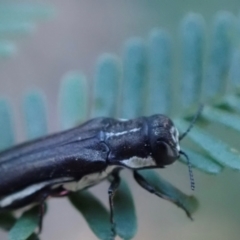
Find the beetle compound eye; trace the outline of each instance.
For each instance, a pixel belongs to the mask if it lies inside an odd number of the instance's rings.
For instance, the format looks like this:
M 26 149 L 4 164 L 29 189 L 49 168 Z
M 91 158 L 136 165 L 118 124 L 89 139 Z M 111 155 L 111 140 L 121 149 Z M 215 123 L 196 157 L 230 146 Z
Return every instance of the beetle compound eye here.
M 156 141 L 156 145 L 157 151 L 162 153 L 162 155 L 168 155 L 168 150 L 170 146 L 162 139 L 157 139 Z
M 155 143 L 152 147 L 153 156 L 155 160 L 156 161 L 158 166 L 163 166 L 171 164 L 175 161 L 176 161 L 178 154 L 167 142 L 163 141 L 155 141 Z
M 163 141 L 157 140 L 157 145 L 158 149 L 164 152 L 167 152 L 167 146 Z

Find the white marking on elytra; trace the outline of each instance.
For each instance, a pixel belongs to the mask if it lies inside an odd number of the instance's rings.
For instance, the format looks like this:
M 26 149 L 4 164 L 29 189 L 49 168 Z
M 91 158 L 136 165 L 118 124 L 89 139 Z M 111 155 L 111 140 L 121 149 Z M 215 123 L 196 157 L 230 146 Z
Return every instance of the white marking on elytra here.
M 108 166 L 104 171 L 90 174 L 84 176 L 77 182 L 68 182 L 64 184 L 63 183 L 63 188 L 70 191 L 77 191 L 85 188 L 96 184 L 103 180 L 110 175 L 115 168 L 120 167 L 118 166 Z
M 72 180 L 74 178 L 69 178 L 65 177 L 65 178 L 54 179 L 52 180 L 43 182 L 29 186 L 24 189 L 7 196 L 0 200 L 0 207 L 6 207 L 12 204 L 14 201 L 22 199 L 42 189 L 47 186 L 57 183 L 60 183 Z
M 125 134 L 137 132 L 141 130 L 141 128 L 136 128 L 129 130 L 115 133 L 113 132 L 106 132 L 105 135 L 106 133 L 106 138 L 109 138 L 114 136 L 118 136 L 125 135 Z
M 129 167 L 134 169 L 147 167 L 152 166 L 156 166 L 156 163 L 153 158 L 149 156 L 145 158 L 140 158 L 142 157 L 133 156 L 135 157 L 132 157 L 128 159 L 121 161 L 125 166 Z

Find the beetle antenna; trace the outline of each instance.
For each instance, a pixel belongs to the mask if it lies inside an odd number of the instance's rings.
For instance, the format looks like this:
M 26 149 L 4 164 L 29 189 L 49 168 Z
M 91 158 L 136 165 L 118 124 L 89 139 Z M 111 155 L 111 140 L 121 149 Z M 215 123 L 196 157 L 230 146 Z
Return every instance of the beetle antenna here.
M 190 181 L 191 189 L 194 190 L 195 188 L 194 176 L 193 175 L 192 166 L 190 162 L 189 158 L 186 153 L 180 150 L 179 153 L 181 154 L 186 158 L 188 166 Z
M 188 128 L 184 133 L 180 135 L 179 140 L 180 141 L 189 133 L 191 129 L 194 125 L 196 121 L 199 117 L 203 109 L 203 104 L 201 104 L 198 109 L 198 110 L 192 120 Z

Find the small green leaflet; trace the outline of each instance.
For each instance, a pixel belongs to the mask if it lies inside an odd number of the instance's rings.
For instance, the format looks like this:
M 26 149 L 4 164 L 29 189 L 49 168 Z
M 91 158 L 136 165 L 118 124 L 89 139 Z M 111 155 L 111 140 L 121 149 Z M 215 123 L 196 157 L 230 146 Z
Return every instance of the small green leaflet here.
M 141 170 L 140 173 L 147 181 L 152 187 L 154 187 L 157 192 L 161 194 L 164 199 L 169 201 L 176 205 L 185 211 L 188 217 L 192 219 L 191 214 L 196 211 L 198 207 L 198 203 L 197 199 L 193 196 L 189 196 L 185 194 L 172 185 L 168 182 L 161 178 L 155 171 L 151 170 Z
M 94 233 L 99 239 L 104 240 L 111 240 L 113 236 L 112 236 L 110 220 L 110 216 L 107 210 L 100 201 L 96 198 L 89 192 L 85 190 L 76 193 L 70 194 L 69 198 L 71 202 L 78 211 L 80 211 L 86 220 L 89 226 Z
M 208 153 L 214 160 L 224 166 L 226 166 L 233 169 L 240 170 L 240 153 L 236 150 L 231 148 L 231 147 L 221 140 L 212 136 L 204 130 L 199 127 L 195 126 L 194 127 L 190 132 L 189 131 L 188 137 L 192 140 Z M 180 129 L 186 129 L 189 125 L 186 121 L 178 119 L 176 120 L 175 121 L 176 125 L 180 127 Z
M 16 220 L 14 216 L 10 213 L 8 212 L 4 212 L 0 214 L 0 228 L 5 229 L 3 230 L 7 230 L 11 229 L 11 228 L 14 224 Z
M 194 151 L 189 149 L 184 148 L 184 150 L 187 154 L 190 160 L 191 165 L 196 168 L 204 172 L 211 174 L 218 174 L 222 171 L 223 167 L 224 166 L 222 166 L 209 158 L 205 157 L 205 156 Z M 179 160 L 187 164 L 187 162 L 185 158 L 180 158 Z
M 39 224 L 39 206 L 37 206 L 23 213 L 22 215 L 13 226 L 9 232 L 9 236 L 8 240 L 25 240 L 29 238 L 35 231 L 37 228 Z
M 116 226 L 116 230 L 117 234 L 118 235 L 123 239 L 127 240 L 132 239 L 135 235 L 137 231 L 137 222 L 135 210 L 134 203 L 131 192 L 128 186 L 123 179 L 122 181 L 121 179 L 121 183 L 116 193 L 114 196 L 114 217 Z

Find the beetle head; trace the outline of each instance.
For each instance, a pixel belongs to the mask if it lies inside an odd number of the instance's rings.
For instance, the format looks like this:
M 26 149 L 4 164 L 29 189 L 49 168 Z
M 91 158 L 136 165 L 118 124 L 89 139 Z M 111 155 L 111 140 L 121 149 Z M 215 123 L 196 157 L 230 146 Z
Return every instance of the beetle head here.
M 190 169 L 190 163 L 187 154 L 181 151 L 179 143 L 188 133 L 191 129 L 200 115 L 203 109 L 203 105 L 201 104 L 198 109 L 197 113 L 194 116 L 189 126 L 185 132 L 179 136 L 179 133 L 177 129 L 174 125 L 172 121 L 167 116 L 158 114 L 159 115 L 154 115 L 149 118 L 149 124 L 148 122 L 149 129 L 149 133 L 150 145 L 152 149 L 152 154 L 157 166 L 161 166 L 168 165 L 172 163 L 176 160 L 182 155 L 187 159 L 189 167 Z
M 156 162 L 156 166 L 161 166 L 168 165 L 172 163 L 177 159 L 178 159 L 180 155 L 179 134 L 178 130 L 177 129 L 174 125 L 172 121 L 166 116 L 158 114 L 159 115 L 154 115 L 150 117 L 148 127 L 149 125 L 149 136 L 150 144 L 152 152 L 152 156 Z
M 180 149 L 179 143 L 188 133 L 191 129 L 201 113 L 204 105 L 200 105 L 198 110 L 191 122 L 189 126 L 185 132 L 179 136 L 179 133 L 177 129 L 169 118 L 163 115 L 155 115 L 150 118 L 149 128 L 150 139 L 150 143 L 152 150 L 152 154 L 157 166 L 162 167 L 170 164 L 176 161 L 182 154 L 186 159 L 188 164 L 190 180 L 191 182 L 191 187 L 193 191 L 195 187 L 193 176 L 190 162 L 187 154 Z

